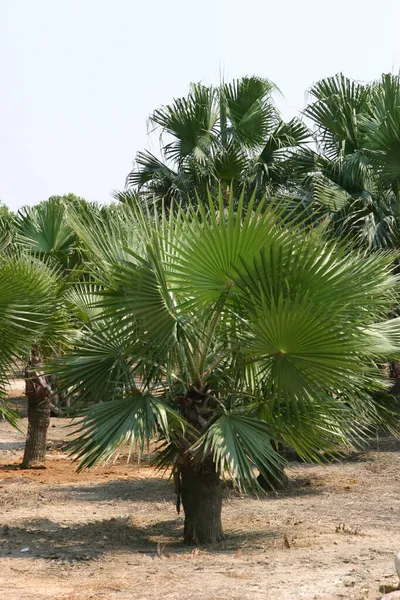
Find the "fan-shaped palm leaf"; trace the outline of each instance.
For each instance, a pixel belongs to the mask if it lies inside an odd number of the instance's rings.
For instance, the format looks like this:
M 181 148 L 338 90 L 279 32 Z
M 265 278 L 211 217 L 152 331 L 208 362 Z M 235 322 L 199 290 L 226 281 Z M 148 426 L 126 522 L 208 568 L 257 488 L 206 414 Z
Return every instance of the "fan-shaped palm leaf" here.
M 167 133 L 176 137 L 175 141 L 168 143 L 164 148 L 165 156 L 180 163 L 185 157 L 192 156 L 200 163 L 204 161 L 214 138 L 214 128 L 217 118 L 215 99 L 215 91 L 212 87 L 208 87 L 198 84 L 193 84 L 188 97 L 176 99 L 172 105 L 165 106 L 155 111 L 150 118 L 151 122 Z
M 277 118 L 277 112 L 271 101 L 271 93 L 276 90 L 275 84 L 266 79 L 255 77 L 245 77 L 234 81 L 230 84 L 223 84 L 220 89 L 220 101 L 225 107 L 224 113 L 228 120 L 226 124 L 221 123 L 221 128 L 226 131 L 227 141 L 241 145 L 246 148 L 253 148 L 262 144 Z
M 332 77 L 326 78 L 315 84 L 310 90 L 310 94 L 315 100 L 305 108 L 304 114 L 313 120 L 317 128 L 318 135 L 323 147 L 324 151 L 329 158 L 335 158 L 338 154 L 345 155 L 363 147 L 363 119 L 369 113 L 370 97 L 369 87 L 355 82 L 345 77 L 341 73 Z
M 18 213 L 16 221 L 17 233 L 17 244 L 31 252 L 42 256 L 55 257 L 62 262 L 63 266 L 67 266 L 70 258 L 76 247 L 76 237 L 65 217 L 66 209 L 62 203 L 49 201 L 36 207 L 23 209 Z

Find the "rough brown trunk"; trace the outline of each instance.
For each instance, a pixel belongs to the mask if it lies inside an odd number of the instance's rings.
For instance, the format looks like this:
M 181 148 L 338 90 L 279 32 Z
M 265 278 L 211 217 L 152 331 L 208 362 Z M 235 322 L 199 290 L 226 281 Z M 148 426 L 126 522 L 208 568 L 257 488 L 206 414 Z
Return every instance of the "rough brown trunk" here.
M 51 387 L 46 378 L 41 372 L 41 360 L 39 346 L 33 345 L 31 349 L 31 357 L 28 365 L 25 371 L 25 379 L 26 395 L 28 399 L 28 428 L 23 461 L 21 467 L 25 469 L 44 467 L 46 455 L 47 432 L 50 422 L 50 401 Z
M 202 470 L 201 465 L 197 470 L 186 464 L 180 471 L 181 482 L 180 487 L 181 498 L 185 514 L 184 529 L 184 543 L 189 545 L 198 544 L 206 544 L 218 542 L 224 538 L 223 534 L 221 518 L 222 506 L 222 483 L 217 473 L 211 469 L 207 470 Z
M 35 394 L 28 394 L 28 428 L 24 454 L 23 461 L 21 467 L 25 469 L 44 467 L 46 455 L 47 432 L 50 421 L 50 401 L 49 397 L 39 397 Z

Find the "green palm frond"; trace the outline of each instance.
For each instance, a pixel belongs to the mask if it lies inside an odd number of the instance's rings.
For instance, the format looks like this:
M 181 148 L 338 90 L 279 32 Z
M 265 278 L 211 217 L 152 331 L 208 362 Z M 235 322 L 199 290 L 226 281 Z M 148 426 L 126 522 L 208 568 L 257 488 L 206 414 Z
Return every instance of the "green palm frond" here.
M 174 201 L 181 200 L 185 200 L 185 196 L 189 194 L 193 185 L 192 178 L 187 171 L 175 171 L 148 151 L 137 153 L 135 167 L 128 176 L 126 182 L 126 186 L 135 188 L 156 198 L 163 201 L 167 205 L 171 205 Z
M 248 348 L 249 358 L 255 357 L 265 382 L 264 394 L 272 401 L 283 398 L 292 409 L 295 416 L 298 405 L 329 390 L 333 393 L 339 389 L 347 393 L 355 390 L 381 388 L 383 383 L 377 381 L 375 371 L 366 367 L 359 349 L 364 343 L 369 355 L 374 355 L 377 350 L 372 343 L 372 337 L 367 330 L 356 329 L 351 336 L 343 338 L 343 326 L 348 316 L 345 311 L 341 319 L 338 305 L 331 307 L 313 303 L 310 297 L 303 300 L 285 300 L 281 297 L 276 304 L 273 300 L 270 305 L 263 296 L 263 309 L 255 311 L 251 339 L 244 342 Z M 383 342 L 379 354 L 383 355 Z
M 56 302 L 57 290 L 56 283 L 53 275 L 46 265 L 34 258 L 24 254 L 0 255 L 0 398 L 5 398 L 5 388 L 10 369 L 15 361 L 26 354 L 31 344 L 42 338 L 51 326 Z M 14 413 L 2 405 L 1 412 L 14 423 L 16 418 Z
M 136 387 L 134 367 L 134 360 L 128 350 L 129 345 L 135 345 L 120 330 L 107 320 L 103 320 L 93 325 L 90 329 L 84 330 L 79 339 L 75 341 L 74 348 L 66 355 L 55 361 L 52 370 L 59 375 L 60 379 L 66 382 L 65 387 L 71 397 L 78 397 L 81 403 L 105 401 L 113 400 L 120 397 L 124 388 L 128 390 Z
M 172 409 L 149 391 L 141 392 L 136 389 L 132 389 L 127 397 L 89 407 L 78 422 L 78 436 L 72 443 L 72 452 L 75 460 L 79 461 L 79 470 L 99 464 L 103 464 L 114 456 L 118 456 L 120 450 L 129 447 L 128 460 L 134 450 L 141 454 L 147 445 L 148 451 L 150 443 L 158 433 L 165 439 L 169 441 L 172 436 L 179 431 L 183 433 L 185 429 L 185 421 Z
M 12 237 L 8 230 L 7 230 L 0 225 L 0 253 L 4 252 L 5 249 L 10 245 L 12 238 Z
M 227 146 L 219 148 L 213 157 L 212 166 L 212 172 L 218 185 L 219 182 L 229 183 L 235 180 L 240 180 L 248 165 L 248 157 L 238 145 L 232 143 Z
M 345 190 L 328 179 L 329 178 L 321 177 L 316 177 L 312 183 L 314 200 L 319 206 L 326 210 L 326 214 L 330 215 L 342 210 L 351 203 L 352 197 Z
M 126 247 L 140 253 L 143 246 L 142 238 L 146 227 L 145 219 L 138 223 L 134 217 L 131 221 L 131 215 L 138 200 L 135 192 L 131 191 L 118 194 L 118 198 L 121 202 L 120 210 L 112 213 L 102 213 L 97 206 L 86 206 L 84 210 L 69 207 L 66 216 L 71 227 L 79 238 L 81 250 L 85 258 L 81 271 L 88 271 L 98 285 L 104 284 L 110 286 L 112 283 L 111 272 L 113 264 L 131 260 L 131 254 L 126 251 Z
M 76 248 L 76 237 L 65 217 L 66 208 L 62 203 L 49 201 L 33 208 L 27 207 L 19 211 L 16 220 L 17 236 L 16 241 L 19 246 L 24 248 L 28 251 L 43 256 L 53 256 L 62 261 L 65 266 Z
M 260 155 L 260 160 L 266 164 L 270 164 L 277 156 L 286 158 L 288 150 L 300 147 L 310 141 L 310 132 L 306 126 L 300 121 L 295 118 L 286 123 L 280 122 L 273 132 L 271 132 L 270 136 Z
M 373 250 L 394 248 L 398 246 L 399 234 L 397 210 L 397 201 L 393 192 L 372 185 L 370 191 L 366 190 L 352 194 L 329 178 L 321 174 L 314 176 L 308 185 L 309 192 L 314 206 L 318 211 L 320 218 L 327 218 L 330 222 L 331 230 L 344 237 L 348 236 L 353 238 L 355 246 L 360 246 Z
M 307 200 L 312 202 L 316 200 L 332 223 L 331 232 L 340 236 L 351 236 L 365 247 L 373 250 L 398 246 L 398 226 L 400 171 L 399 167 L 400 145 L 400 80 L 398 75 L 385 74 L 378 82 L 366 85 L 352 81 L 340 75 L 323 80 L 310 89 L 314 100 L 306 109 L 304 114 L 312 119 L 316 127 L 315 137 L 320 153 L 317 157 L 309 150 L 298 152 L 297 157 L 303 170 L 308 169 L 308 174 L 299 184 Z
M 370 96 L 369 87 L 350 80 L 341 74 L 337 74 L 333 77 L 325 78 L 311 87 L 310 94 L 315 100 L 307 106 L 304 112 L 315 124 L 326 155 L 334 159 L 338 154 L 345 155 L 363 147 L 363 119 L 369 112 Z
M 254 466 L 267 479 L 269 474 L 276 475 L 283 467 L 283 461 L 273 448 L 271 444 L 272 438 L 270 429 L 267 423 L 263 421 L 240 412 L 230 411 L 217 416 L 190 450 L 201 461 L 211 454 L 217 470 L 222 477 L 229 476 L 240 488 L 249 489 L 257 487 L 257 481 L 254 471 Z
M 387 184 L 395 183 L 400 184 L 400 77 L 387 74 L 382 76 L 382 80 L 374 86 L 371 96 L 372 100 L 371 113 L 364 123 L 366 130 L 366 151 L 376 168 L 379 178 Z
M 366 438 L 377 425 L 384 427 L 390 423 L 396 423 L 397 418 L 394 412 L 388 417 L 381 419 L 376 409 L 378 403 L 369 395 L 364 393 L 359 397 L 352 396 L 350 401 L 341 394 L 337 395 L 326 394 L 311 398 L 297 406 L 295 417 L 283 398 L 272 406 L 267 403 L 255 405 L 253 412 L 256 417 L 268 423 L 272 433 L 279 442 L 285 446 L 292 448 L 301 459 L 310 462 L 325 462 L 340 454 L 345 450 L 358 448 L 362 445 Z
M 139 189 L 149 183 L 153 181 L 155 176 L 160 179 L 160 183 L 162 181 L 168 182 L 171 186 L 177 177 L 177 173 L 168 167 L 163 162 L 148 151 L 138 152 L 136 157 L 137 169 L 132 171 L 128 176 L 127 181 L 127 185 L 137 186 Z
M 208 212 L 201 206 L 198 214 L 189 215 L 182 226 L 178 226 L 176 236 L 179 245 L 175 253 L 169 277 L 174 290 L 193 298 L 192 303 L 211 305 L 216 302 L 223 296 L 230 296 L 235 293 L 234 277 L 237 272 L 242 270 L 244 261 L 250 263 L 258 257 L 261 250 L 281 236 L 281 230 L 278 226 L 279 219 L 283 216 L 278 212 L 264 210 L 265 202 L 260 202 L 255 209 L 255 197 L 254 193 L 245 211 L 243 204 L 243 194 L 237 209 L 232 199 L 226 208 L 221 192 L 218 199 L 218 211 L 210 197 Z
M 102 310 L 99 306 L 101 299 L 101 293 L 102 289 L 100 286 L 90 283 L 77 283 L 67 289 L 66 293 L 64 295 L 64 300 L 66 305 L 73 315 L 75 315 L 79 322 L 86 324 L 93 322 L 102 314 Z
M 275 122 L 277 115 L 276 109 L 271 101 L 271 93 L 277 89 L 269 80 L 253 76 L 236 80 L 229 84 L 223 84 L 220 89 L 220 101 L 224 106 L 227 119 L 226 128 L 227 140 L 251 148 L 261 145 Z
M 214 138 L 214 128 L 217 118 L 215 89 L 198 84 L 192 84 L 189 95 L 185 98 L 177 98 L 172 105 L 165 106 L 153 112 L 150 118 L 151 123 L 160 127 L 165 132 L 175 137 L 175 141 L 165 144 L 164 153 L 167 158 L 175 160 L 179 163 L 187 156 L 192 156 L 200 163 L 204 161 Z

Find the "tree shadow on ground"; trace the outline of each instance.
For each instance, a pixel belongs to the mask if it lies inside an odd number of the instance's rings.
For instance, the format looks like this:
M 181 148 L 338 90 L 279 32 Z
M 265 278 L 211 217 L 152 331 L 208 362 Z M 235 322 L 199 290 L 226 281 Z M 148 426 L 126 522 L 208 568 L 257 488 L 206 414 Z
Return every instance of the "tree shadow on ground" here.
M 324 463 L 325 465 L 352 462 L 369 462 L 371 459 L 370 453 L 375 452 L 379 453 L 400 452 L 400 437 L 399 437 L 382 432 L 378 435 L 365 439 L 359 449 L 351 451 L 342 449 L 342 453 Z M 297 466 L 308 467 L 312 468 L 316 463 L 304 461 L 290 449 L 285 451 L 284 455 L 287 460 L 288 468 Z
M 23 439 L 22 441 L 4 442 L 0 442 L 0 451 L 21 450 L 23 449 L 25 445 L 25 441 Z
M 253 499 L 268 501 L 296 497 L 310 496 L 323 494 L 324 490 L 319 487 L 315 487 L 315 482 L 313 478 L 309 477 L 290 477 L 283 487 L 278 488 L 274 490 L 265 491 L 261 490 L 245 494 L 235 489 L 232 484 L 228 482 L 226 486 L 226 494 L 230 499 L 237 497 L 243 498 L 244 496 Z
M 374 437 L 365 441 L 362 448 L 345 454 L 332 461 L 332 464 L 352 462 L 371 462 L 371 453 L 383 453 L 400 452 L 400 439 L 393 436 L 383 435 L 381 436 Z
M 379 436 L 373 439 L 371 439 L 366 451 L 383 452 L 400 452 L 400 439 L 396 437 L 392 436 L 384 435 L 386 436 Z
M 158 521 L 145 526 L 137 525 L 131 517 L 120 517 L 66 526 L 48 519 L 27 520 L 23 526 L 4 526 L 0 531 L 0 557 L 37 558 L 66 562 L 91 561 L 111 552 L 130 552 L 149 556 L 155 560 L 166 547 L 176 553 L 189 552 L 188 547 L 183 545 L 183 517 L 170 520 Z M 269 530 L 245 533 L 241 532 L 232 534 L 221 544 L 214 544 L 206 548 L 211 551 L 231 553 L 244 542 L 250 539 L 254 542 L 277 537 L 277 532 Z
M 95 559 L 106 553 L 124 550 L 128 551 L 149 553 L 157 551 L 157 542 L 178 542 L 182 531 L 182 519 L 155 523 L 145 527 L 139 527 L 135 525 L 130 517 L 119 517 L 85 523 L 72 524 L 67 526 L 48 519 L 30 520 L 25 521 L 23 526 L 3 527 L 3 531 L 0 530 L 0 556 L 37 557 L 56 560 L 79 561 L 85 561 Z M 30 548 L 26 552 L 21 552 L 22 548 Z
M 320 495 L 324 493 L 324 490 L 319 487 L 315 487 L 315 482 L 313 478 L 309 477 L 290 477 L 285 487 L 274 492 L 267 492 L 267 500 L 290 498 L 295 497 L 305 497 L 309 496 Z
M 75 501 L 90 502 L 132 502 L 134 507 L 134 503 L 139 502 L 149 503 L 176 502 L 176 497 L 172 482 L 166 478 L 144 478 L 140 479 L 114 480 L 100 483 L 92 483 L 85 485 L 77 485 L 52 487 L 52 492 L 59 492 L 70 494 Z M 313 479 L 305 477 L 298 477 L 289 480 L 287 485 L 282 489 L 266 492 L 261 491 L 257 494 L 244 494 L 235 489 L 230 481 L 225 484 L 225 498 L 244 497 L 270 500 L 288 497 L 317 495 L 323 493 L 321 489 L 313 486 Z
M 139 479 L 132 478 L 128 479 L 117 479 L 99 483 L 93 482 L 83 485 L 60 486 L 56 487 L 52 486 L 52 492 L 59 492 L 71 494 L 76 501 L 88 502 L 127 501 L 135 502 L 139 501 L 148 502 L 175 502 L 175 496 L 172 483 L 166 478 L 147 477 Z

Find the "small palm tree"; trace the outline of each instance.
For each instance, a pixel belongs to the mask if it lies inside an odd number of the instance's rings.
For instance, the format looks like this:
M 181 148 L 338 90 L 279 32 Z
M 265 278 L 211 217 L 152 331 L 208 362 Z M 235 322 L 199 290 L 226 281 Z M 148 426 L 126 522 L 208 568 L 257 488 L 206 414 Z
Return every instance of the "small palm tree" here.
M 0 224 L 3 238 L 8 242 L 2 258 L 4 265 L 15 264 L 15 276 L 25 264 L 33 270 L 31 276 L 37 278 L 38 300 L 40 302 L 42 286 L 46 285 L 47 314 L 45 304 L 43 308 L 45 312 L 41 321 L 42 327 L 38 328 L 34 322 L 29 320 L 30 311 L 40 310 L 33 296 L 27 293 L 25 327 L 31 327 L 30 335 L 24 337 L 24 346 L 16 344 L 12 357 L 27 361 L 25 372 L 25 384 L 28 401 L 28 430 L 22 466 L 27 469 L 45 464 L 47 433 L 50 420 L 51 403 L 56 397 L 48 378 L 43 372 L 43 361 L 59 353 L 68 346 L 76 332 L 79 321 L 71 312 L 71 300 L 68 299 L 74 270 L 79 264 L 80 257 L 77 247 L 77 239 L 75 233 L 65 220 L 65 205 L 61 198 L 54 198 L 33 208 L 22 209 L 13 219 L 11 231 L 5 223 Z M 10 303 L 18 303 L 20 297 L 15 289 L 6 288 L 8 294 L 16 294 L 14 301 L 12 295 L 7 296 Z M 21 293 L 25 290 L 21 284 Z
M 208 205 L 159 213 L 139 208 L 130 192 L 121 195 L 125 216 L 100 220 L 97 213 L 71 214 L 70 219 L 80 237 L 91 282 L 96 281 L 98 299 L 91 305 L 95 312 L 74 349 L 58 361 L 55 367 L 67 386 L 87 406 L 83 411 L 79 436 L 73 443 L 73 452 L 81 469 L 105 462 L 125 447 L 142 452 L 152 440 L 157 440 L 157 465 L 165 468 L 172 465 L 178 494 L 185 512 L 184 539 L 187 544 L 213 542 L 223 538 L 221 519 L 222 495 L 221 478 L 230 477 L 240 488 L 257 488 L 257 473 L 267 477 L 282 470 L 283 461 L 276 449 L 282 442 L 294 448 L 302 458 L 317 459 L 333 453 L 339 443 L 351 445 L 369 428 L 387 422 L 396 423 L 396 413 L 378 404 L 372 393 L 387 386 L 376 365 L 380 356 L 400 352 L 400 320 L 387 320 L 391 308 L 397 301 L 397 278 L 391 274 L 391 257 L 385 254 L 369 257 L 324 241 L 322 232 L 286 222 L 281 209 L 263 201 L 255 208 L 255 197 L 244 209 L 244 199 L 226 204 L 223 192 L 216 200 L 209 198 Z
M 229 191 L 232 185 L 239 196 L 245 182 L 250 192 L 255 188 L 261 196 L 266 190 L 275 191 L 288 184 L 293 170 L 293 150 L 307 143 L 309 136 L 307 128 L 296 118 L 285 124 L 271 101 L 271 94 L 276 88 L 270 81 L 257 77 L 245 77 L 228 84 L 222 84 L 216 88 L 193 84 L 187 97 L 177 99 L 171 104 L 154 111 L 149 122 L 167 136 L 161 148 L 162 160 L 147 151 L 137 153 L 135 169 L 128 175 L 127 184 L 159 200 L 163 200 L 165 205 L 177 200 L 186 203 L 190 197 L 192 202 L 196 202 L 196 191 L 217 190 L 222 185 L 225 198 L 229 199 Z
M 29 348 L 51 328 L 55 310 L 55 281 L 49 269 L 44 264 L 33 257 L 17 251 L 10 246 L 10 238 L 3 236 L 0 242 L 0 397 L 0 411 L 12 424 L 16 425 L 17 416 L 8 406 L 5 402 L 7 381 L 11 369 L 15 363 L 27 354 Z

